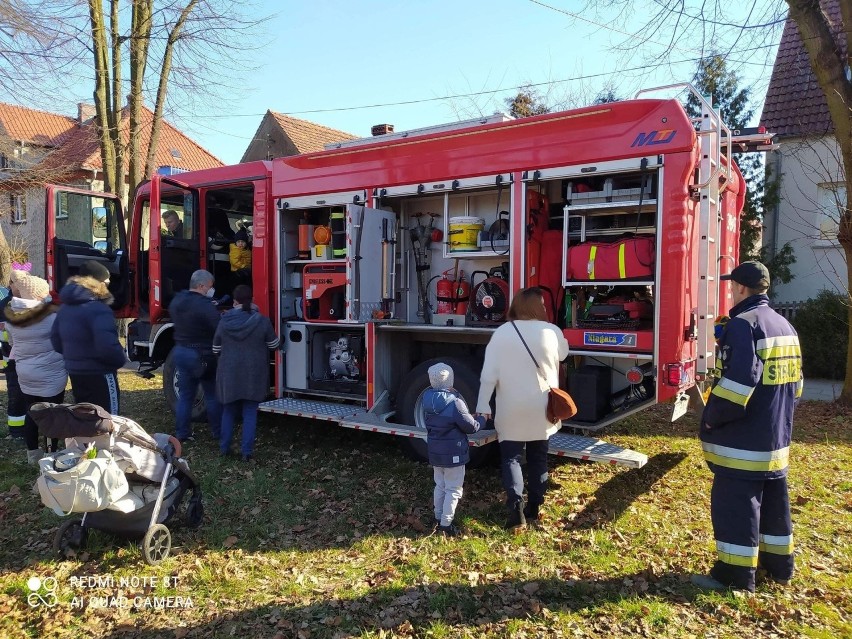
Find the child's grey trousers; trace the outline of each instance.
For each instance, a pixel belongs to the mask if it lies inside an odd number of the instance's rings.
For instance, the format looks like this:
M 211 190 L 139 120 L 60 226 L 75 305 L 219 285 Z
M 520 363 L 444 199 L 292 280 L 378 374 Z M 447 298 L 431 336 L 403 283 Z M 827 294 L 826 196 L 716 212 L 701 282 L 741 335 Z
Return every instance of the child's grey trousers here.
M 435 519 L 440 521 L 441 526 L 448 526 L 452 523 L 458 503 L 462 496 L 465 473 L 465 465 L 450 467 L 434 467 L 434 478 L 435 482 L 434 497 L 434 509 Z

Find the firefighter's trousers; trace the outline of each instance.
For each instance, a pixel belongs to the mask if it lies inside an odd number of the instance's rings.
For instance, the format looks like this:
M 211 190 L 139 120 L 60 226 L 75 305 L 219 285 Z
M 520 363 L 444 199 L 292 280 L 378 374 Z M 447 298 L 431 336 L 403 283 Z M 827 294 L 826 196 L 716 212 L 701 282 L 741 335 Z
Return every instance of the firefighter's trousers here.
M 711 515 L 718 558 L 710 574 L 723 584 L 753 591 L 755 586 L 755 573 L 758 566 L 764 568 L 772 578 L 788 581 L 792 576 L 794 568 L 792 530 L 787 480 L 783 478 L 767 480 L 752 480 L 733 478 L 715 474 L 711 494 Z

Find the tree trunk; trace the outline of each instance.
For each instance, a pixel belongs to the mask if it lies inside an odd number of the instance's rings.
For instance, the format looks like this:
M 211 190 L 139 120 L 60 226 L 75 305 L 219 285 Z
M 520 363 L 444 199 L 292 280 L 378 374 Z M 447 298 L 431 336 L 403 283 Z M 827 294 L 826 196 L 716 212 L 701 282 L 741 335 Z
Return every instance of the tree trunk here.
M 146 164 L 146 176 L 150 176 L 156 168 L 156 155 L 161 128 L 161 124 L 168 84 L 168 80 L 172 66 L 173 49 L 181 34 L 184 24 L 197 4 L 199 0 L 191 0 L 184 8 L 169 35 L 165 50 L 160 73 L 149 145 Z
M 11 270 L 11 263 L 12 253 L 7 240 L 3 231 L 2 226 L 0 226 L 0 286 L 8 288 L 9 286 Z
M 818 0 L 787 0 L 790 11 L 790 17 L 797 25 L 817 81 L 825 96 L 841 156 L 846 186 L 846 202 L 841 211 L 839 222 L 838 240 L 844 250 L 847 266 L 847 300 L 852 286 L 852 214 L 849 207 L 849 199 L 852 194 L 852 117 L 849 107 L 852 102 L 852 83 L 845 73 L 848 68 L 848 55 L 852 46 L 852 3 L 840 2 L 843 23 L 846 27 L 846 39 L 847 55 L 843 56 Z M 847 352 L 846 374 L 840 402 L 852 406 L 852 330 L 850 330 Z M 850 306 L 848 316 L 852 328 L 852 306 Z
M 846 373 L 839 401 L 844 404 L 848 405 L 852 404 L 852 375 L 849 374 L 852 369 L 852 295 L 847 294 L 847 322 L 849 327 L 849 331 L 847 344 Z M 848 281 L 852 283 L 852 248 L 848 244 L 843 246 L 846 260 Z
M 115 149 L 111 141 L 110 130 L 111 126 L 110 115 L 112 111 L 111 95 L 109 88 L 110 65 L 108 61 L 106 31 L 101 0 L 89 0 L 90 20 L 92 34 L 95 76 L 95 90 L 93 95 L 96 111 L 96 127 L 99 138 L 105 190 L 113 193 L 117 182 L 115 171 Z
M 130 40 L 130 93 L 128 102 L 129 116 L 129 142 L 128 193 L 131 199 L 137 186 L 142 179 L 143 163 L 141 144 L 143 98 L 142 93 L 148 55 L 152 23 L 153 0 L 133 0 L 131 33 Z
M 125 169 L 124 164 L 125 153 L 121 130 L 122 124 L 124 99 L 122 85 L 122 48 L 123 39 L 120 34 L 119 13 L 120 0 L 110 0 L 110 22 L 112 69 L 112 109 L 110 113 L 110 141 L 114 149 L 115 165 L 115 181 L 113 187 L 109 191 L 123 198 Z

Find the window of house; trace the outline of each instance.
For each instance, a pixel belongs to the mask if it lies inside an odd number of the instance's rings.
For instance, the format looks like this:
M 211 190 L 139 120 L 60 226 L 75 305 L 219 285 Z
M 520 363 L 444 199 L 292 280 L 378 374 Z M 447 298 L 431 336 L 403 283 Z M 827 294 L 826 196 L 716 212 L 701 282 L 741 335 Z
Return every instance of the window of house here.
M 837 183 L 818 184 L 818 194 L 816 224 L 816 230 L 817 246 L 836 246 L 838 242 L 837 237 L 841 215 L 846 209 L 846 189 L 844 185 Z
M 5 169 L 9 168 L 9 162 L 8 158 L 5 154 L 1 153 L 0 154 L 0 169 Z
M 58 195 L 58 205 L 56 209 L 56 215 L 55 219 L 60 220 L 64 219 L 68 219 L 69 210 L 68 197 L 68 192 L 60 192 Z
M 12 194 L 10 197 L 10 204 L 11 218 L 13 223 L 23 223 L 27 221 L 26 200 L 26 196 L 19 194 Z

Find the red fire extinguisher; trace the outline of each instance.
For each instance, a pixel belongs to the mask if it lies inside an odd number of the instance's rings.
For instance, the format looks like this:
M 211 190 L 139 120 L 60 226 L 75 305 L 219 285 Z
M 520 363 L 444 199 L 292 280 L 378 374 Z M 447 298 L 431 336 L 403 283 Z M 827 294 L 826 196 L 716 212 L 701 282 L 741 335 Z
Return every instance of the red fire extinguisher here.
M 442 273 L 442 277 L 437 284 L 437 313 L 442 314 L 457 314 L 461 315 L 466 314 L 470 290 L 469 284 L 464 278 L 464 272 L 460 271 L 457 280 L 451 278 L 452 268 Z

